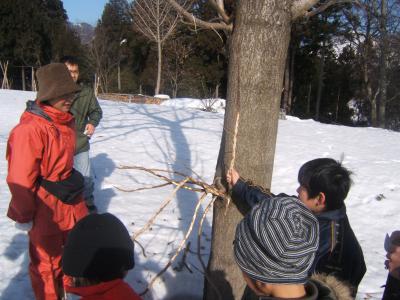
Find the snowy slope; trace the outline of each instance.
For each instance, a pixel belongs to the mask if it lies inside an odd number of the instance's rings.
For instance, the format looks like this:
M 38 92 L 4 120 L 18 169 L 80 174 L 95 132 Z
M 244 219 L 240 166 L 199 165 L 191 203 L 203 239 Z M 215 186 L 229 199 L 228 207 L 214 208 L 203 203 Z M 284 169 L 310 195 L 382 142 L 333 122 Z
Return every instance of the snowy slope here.
M 118 167 L 135 165 L 179 171 L 194 176 L 201 176 L 204 181 L 212 182 L 223 122 L 223 113 L 207 113 L 182 105 L 183 101 L 179 101 L 179 107 L 170 104 L 161 106 L 149 105 L 121 104 L 107 101 L 100 101 L 105 115 L 91 142 L 91 160 L 96 177 L 96 201 L 101 212 L 108 211 L 118 216 L 132 233 L 139 230 L 172 192 L 173 186 L 132 192 L 124 192 L 118 189 L 132 189 L 160 184 L 159 180 L 140 171 L 122 169 Z M 307 160 L 318 157 L 344 158 L 344 164 L 354 172 L 354 185 L 348 197 L 347 204 L 350 221 L 364 251 L 368 271 L 359 289 L 359 299 L 365 298 L 367 293 L 378 298 L 385 280 L 383 240 L 385 233 L 400 228 L 399 216 L 400 207 L 397 195 L 400 190 L 400 160 L 398 156 L 400 152 L 399 133 L 373 128 L 354 128 L 321 124 L 313 121 L 290 117 L 280 122 L 272 187 L 272 191 L 294 194 L 297 187 L 297 170 Z M 27 268 L 28 263 L 26 234 L 17 230 L 6 216 L 9 198 L 9 192 L 5 182 L 7 167 L 5 159 L 6 143 L 10 129 L 16 124 L 27 99 L 33 99 L 36 94 L 27 92 L 0 90 L 0 209 L 3 216 L 0 220 L 1 239 L 0 246 L 0 299 L 33 299 Z M 199 196 L 189 191 L 181 191 L 157 219 L 151 230 L 137 238 L 146 251 L 146 258 L 136 244 L 136 268 L 128 274 L 127 281 L 139 292 L 143 291 L 150 279 L 163 268 L 179 244 L 191 220 L 193 211 Z M 181 256 L 174 265 L 178 270 L 171 269 L 158 280 L 144 299 L 201 299 L 203 281 L 196 255 L 189 252 L 186 261 L 192 272 L 185 268 L 180 269 Z M 202 252 L 206 261 L 209 247 L 211 216 L 205 221 Z M 191 240 L 191 250 L 196 251 L 196 233 Z

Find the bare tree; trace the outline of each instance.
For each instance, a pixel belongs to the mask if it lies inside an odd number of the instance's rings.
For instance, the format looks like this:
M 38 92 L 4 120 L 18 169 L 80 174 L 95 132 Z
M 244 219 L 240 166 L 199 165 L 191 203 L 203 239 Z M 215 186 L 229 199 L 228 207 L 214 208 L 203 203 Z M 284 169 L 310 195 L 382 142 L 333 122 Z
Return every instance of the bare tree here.
M 399 47 L 392 43 L 392 37 L 398 33 L 399 23 L 399 18 L 398 14 L 400 2 L 391 0 L 359 0 L 358 5 L 349 10 L 345 11 L 347 22 L 351 30 L 349 37 L 349 42 L 357 49 L 357 53 L 360 61 L 363 87 L 362 95 L 362 99 L 370 105 L 370 118 L 373 126 L 385 127 L 386 123 L 386 106 L 393 98 L 388 99 L 388 87 L 389 81 L 388 74 L 392 54 Z
M 388 7 L 387 0 L 381 0 L 380 6 L 379 25 L 380 38 L 379 41 L 380 54 L 379 65 L 379 89 L 378 110 L 378 118 L 380 127 L 385 128 L 386 118 L 385 119 L 386 113 L 387 91 L 388 81 L 387 75 L 388 63 L 388 32 L 387 28 L 388 18 Z
M 10 84 L 8 78 L 8 73 L 7 75 L 8 70 L 8 66 L 9 62 L 7 61 L 4 63 L 0 61 L 0 68 L 2 72 L 2 80 L 1 89 L 8 89 L 10 88 Z
M 96 30 L 96 35 L 92 42 L 90 46 L 90 54 L 93 59 L 93 61 L 96 73 L 96 77 L 98 81 L 98 86 L 103 93 L 108 93 L 109 90 L 110 76 L 112 72 L 118 65 L 120 61 L 120 56 L 115 49 L 114 45 L 110 43 L 109 39 L 107 39 L 107 33 L 103 27 L 98 26 Z
M 218 17 L 216 22 L 200 20 L 173 0 L 168 0 L 187 20 L 196 26 L 216 30 L 222 30 L 229 35 L 229 59 L 227 105 L 224 123 L 224 129 L 215 176 L 215 183 L 224 182 L 226 170 L 234 165 L 243 176 L 250 179 L 256 184 L 269 188 L 271 183 L 281 94 L 283 78 L 292 22 L 305 15 L 312 16 L 332 5 L 343 1 L 325 1 L 323 5 L 317 0 L 270 1 L 256 0 L 237 0 L 232 7 L 232 1 L 211 0 L 207 1 L 217 10 Z M 234 205 L 230 205 L 226 199 L 222 199 L 214 204 L 211 252 L 207 273 L 213 285 L 205 283 L 204 299 L 240 299 L 244 288 L 244 282 L 234 260 L 232 253 L 232 245 L 237 224 L 247 210 L 246 205 L 233 199 Z
M 185 64 L 188 59 L 193 51 L 193 45 L 185 42 L 181 39 L 177 38 L 173 38 L 168 44 L 166 50 L 169 53 L 165 68 L 165 73 L 168 81 L 169 80 L 172 91 L 172 98 L 176 98 L 178 91 L 185 73 Z
M 158 94 L 160 90 L 162 65 L 162 52 L 165 41 L 170 38 L 174 31 L 178 22 L 179 16 L 167 0 L 137 0 L 133 2 L 131 12 L 134 24 L 134 29 L 151 41 L 157 45 L 157 55 L 158 59 L 157 66 L 157 78 L 155 90 L 155 94 Z

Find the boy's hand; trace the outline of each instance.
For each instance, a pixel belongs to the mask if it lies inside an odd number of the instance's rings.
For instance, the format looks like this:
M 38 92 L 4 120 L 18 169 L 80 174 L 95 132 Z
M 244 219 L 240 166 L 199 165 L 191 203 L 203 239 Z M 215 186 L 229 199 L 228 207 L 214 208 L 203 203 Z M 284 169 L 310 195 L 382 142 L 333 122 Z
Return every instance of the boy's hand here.
M 226 175 L 226 179 L 229 185 L 234 186 L 239 179 L 240 177 L 239 173 L 233 168 L 228 170 Z

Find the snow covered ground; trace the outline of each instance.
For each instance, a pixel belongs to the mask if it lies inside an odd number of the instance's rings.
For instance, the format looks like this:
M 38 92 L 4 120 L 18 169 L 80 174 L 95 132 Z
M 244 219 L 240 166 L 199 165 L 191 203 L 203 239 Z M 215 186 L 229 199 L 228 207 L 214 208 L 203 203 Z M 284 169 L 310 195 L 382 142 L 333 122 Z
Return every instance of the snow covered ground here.
M 100 212 L 110 212 L 118 216 L 132 233 L 140 229 L 171 193 L 174 187 L 166 187 L 125 193 L 117 188 L 132 189 L 163 183 L 157 179 L 140 171 L 122 169 L 118 167 L 136 165 L 145 167 L 179 171 L 194 176 L 201 176 L 204 181 L 212 182 L 223 123 L 223 113 L 208 113 L 185 106 L 182 99 L 177 106 L 171 102 L 164 105 L 139 105 L 100 101 L 104 113 L 104 117 L 91 141 L 91 160 L 96 178 L 95 198 Z M 383 240 L 386 233 L 400 228 L 400 208 L 398 195 L 400 191 L 400 133 L 374 128 L 354 128 L 322 124 L 312 121 L 289 117 L 280 121 L 272 186 L 272 191 L 294 194 L 297 187 L 297 171 L 305 161 L 318 157 L 343 158 L 344 165 L 354 172 L 354 185 L 348 197 L 347 204 L 350 221 L 364 251 L 368 271 L 359 288 L 359 299 L 380 297 L 387 273 L 383 265 L 385 254 L 383 247 Z M 0 209 L 1 213 L 0 224 L 0 300 L 22 300 L 33 299 L 27 268 L 29 259 L 27 255 L 27 237 L 25 233 L 17 230 L 6 215 L 10 195 L 6 184 L 7 164 L 5 158 L 6 144 L 9 132 L 17 122 L 25 106 L 25 100 L 35 98 L 35 93 L 6 90 L 0 90 Z M 170 256 L 174 254 L 191 221 L 193 211 L 199 196 L 189 191 L 181 191 L 157 219 L 151 230 L 144 233 L 138 239 L 146 250 L 146 258 L 136 244 L 136 268 L 128 274 L 127 281 L 140 293 L 152 277 L 164 267 Z M 188 252 L 186 261 L 191 270 L 180 267 L 181 257 L 174 264 L 156 283 L 144 299 L 201 299 L 203 280 L 199 271 L 200 265 L 195 254 Z M 210 240 L 211 215 L 204 224 L 203 251 L 206 261 Z M 192 237 L 191 250 L 196 251 L 196 234 Z M 188 101 L 191 107 L 194 101 Z

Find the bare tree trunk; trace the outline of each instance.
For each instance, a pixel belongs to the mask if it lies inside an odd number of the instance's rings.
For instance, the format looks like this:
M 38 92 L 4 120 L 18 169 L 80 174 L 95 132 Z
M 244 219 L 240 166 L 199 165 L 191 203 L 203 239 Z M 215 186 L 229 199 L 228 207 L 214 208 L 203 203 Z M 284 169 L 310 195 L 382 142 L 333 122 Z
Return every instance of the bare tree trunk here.
M 373 96 L 372 88 L 370 80 L 369 71 L 370 73 L 369 66 L 369 62 L 371 58 L 371 51 L 372 46 L 371 37 L 371 24 L 372 20 L 371 9 L 366 9 L 366 22 L 363 36 L 365 36 L 364 40 L 360 40 L 361 58 L 362 76 L 363 84 L 364 96 L 369 103 L 371 107 L 370 118 L 373 126 L 377 126 L 377 108 L 376 97 Z
M 23 91 L 27 90 L 26 89 L 25 73 L 25 69 L 23 65 L 21 68 L 22 86 Z
M 294 77 L 294 66 L 295 52 L 295 48 L 292 44 L 292 40 L 289 46 L 286 64 L 285 68 L 284 85 L 283 106 L 284 109 L 287 114 L 291 114 L 292 108 L 293 87 Z
M 288 105 L 287 114 L 292 114 L 293 97 L 293 93 L 294 75 L 295 57 L 296 50 L 295 52 L 296 47 L 292 46 L 291 49 L 290 56 L 291 54 L 290 65 L 290 72 L 289 70 L 290 78 L 289 88 Z
M 307 116 L 310 116 L 311 100 L 311 93 L 312 89 L 312 85 L 310 82 L 309 87 L 307 98 L 307 103 L 306 112 Z
M 121 81 L 120 66 L 120 61 L 118 62 L 117 71 L 117 78 L 118 92 L 121 92 Z
M 161 81 L 162 60 L 162 46 L 160 41 L 158 42 L 157 43 L 157 52 L 158 56 L 157 73 L 157 78 L 155 91 L 155 95 L 158 94 L 159 94 Z
M 174 81 L 173 79 L 171 83 L 172 87 L 172 98 L 176 98 L 177 97 L 178 85 L 178 75 L 175 73 Z
M 380 38 L 380 63 L 379 67 L 380 71 L 379 78 L 379 90 L 378 113 L 379 127 L 385 128 L 386 123 L 386 119 L 385 117 L 386 113 L 387 91 L 387 67 L 388 65 L 387 58 L 387 0 L 381 0 L 381 14 L 379 22 L 380 32 L 381 37 Z
M 320 115 L 320 106 L 322 93 L 324 82 L 323 84 L 324 78 L 325 56 L 325 44 L 322 45 L 321 53 L 318 75 L 318 85 L 316 103 L 315 120 L 317 120 L 318 122 Z
M 225 115 L 224 130 L 216 172 L 216 181 L 222 178 L 227 169 L 232 163 L 233 155 L 233 133 L 239 112 L 239 121 L 234 166 L 240 171 L 241 175 L 252 180 L 257 184 L 269 188 L 271 182 L 274 158 L 279 110 L 285 65 L 290 35 L 291 18 L 290 9 L 291 1 L 261 1 L 237 0 L 235 25 L 230 42 L 230 56 L 228 78 L 227 108 Z M 208 266 L 208 273 L 223 299 L 240 299 L 245 285 L 240 271 L 233 258 L 232 247 L 236 226 L 246 209 L 242 203 L 237 203 L 234 198 L 235 205 L 231 204 L 226 210 L 226 204 L 221 201 L 215 204 L 213 218 L 213 238 L 211 246 L 211 255 Z M 218 294 L 206 281 L 204 298 L 211 300 L 219 299 Z
M 287 56 L 285 67 L 284 79 L 283 90 L 283 99 L 282 103 L 281 108 L 285 109 L 286 113 L 288 111 L 289 103 L 289 98 L 290 90 L 289 92 L 290 86 L 290 60 L 291 56 L 290 54 L 291 50 L 289 46 L 289 52 Z
M 31 81 L 32 91 L 37 91 L 36 81 L 35 78 L 35 74 L 34 67 L 31 67 Z
M 376 96 L 375 98 L 372 94 L 372 90 L 371 83 L 368 81 L 366 84 L 366 91 L 367 99 L 371 100 L 370 101 L 371 109 L 371 120 L 372 126 L 376 127 L 378 124 L 378 118 Z M 364 75 L 364 77 L 369 77 L 368 75 Z
M 0 70 L 2 71 L 3 77 L 1 87 L 3 89 L 10 89 L 10 84 L 8 78 L 8 73 L 7 75 L 8 70 L 8 66 L 9 62 L 7 61 L 4 63 L 3 64 L 0 60 Z
M 335 120 L 337 123 L 338 118 L 339 106 L 340 98 L 341 88 L 339 87 L 337 98 L 335 113 Z

